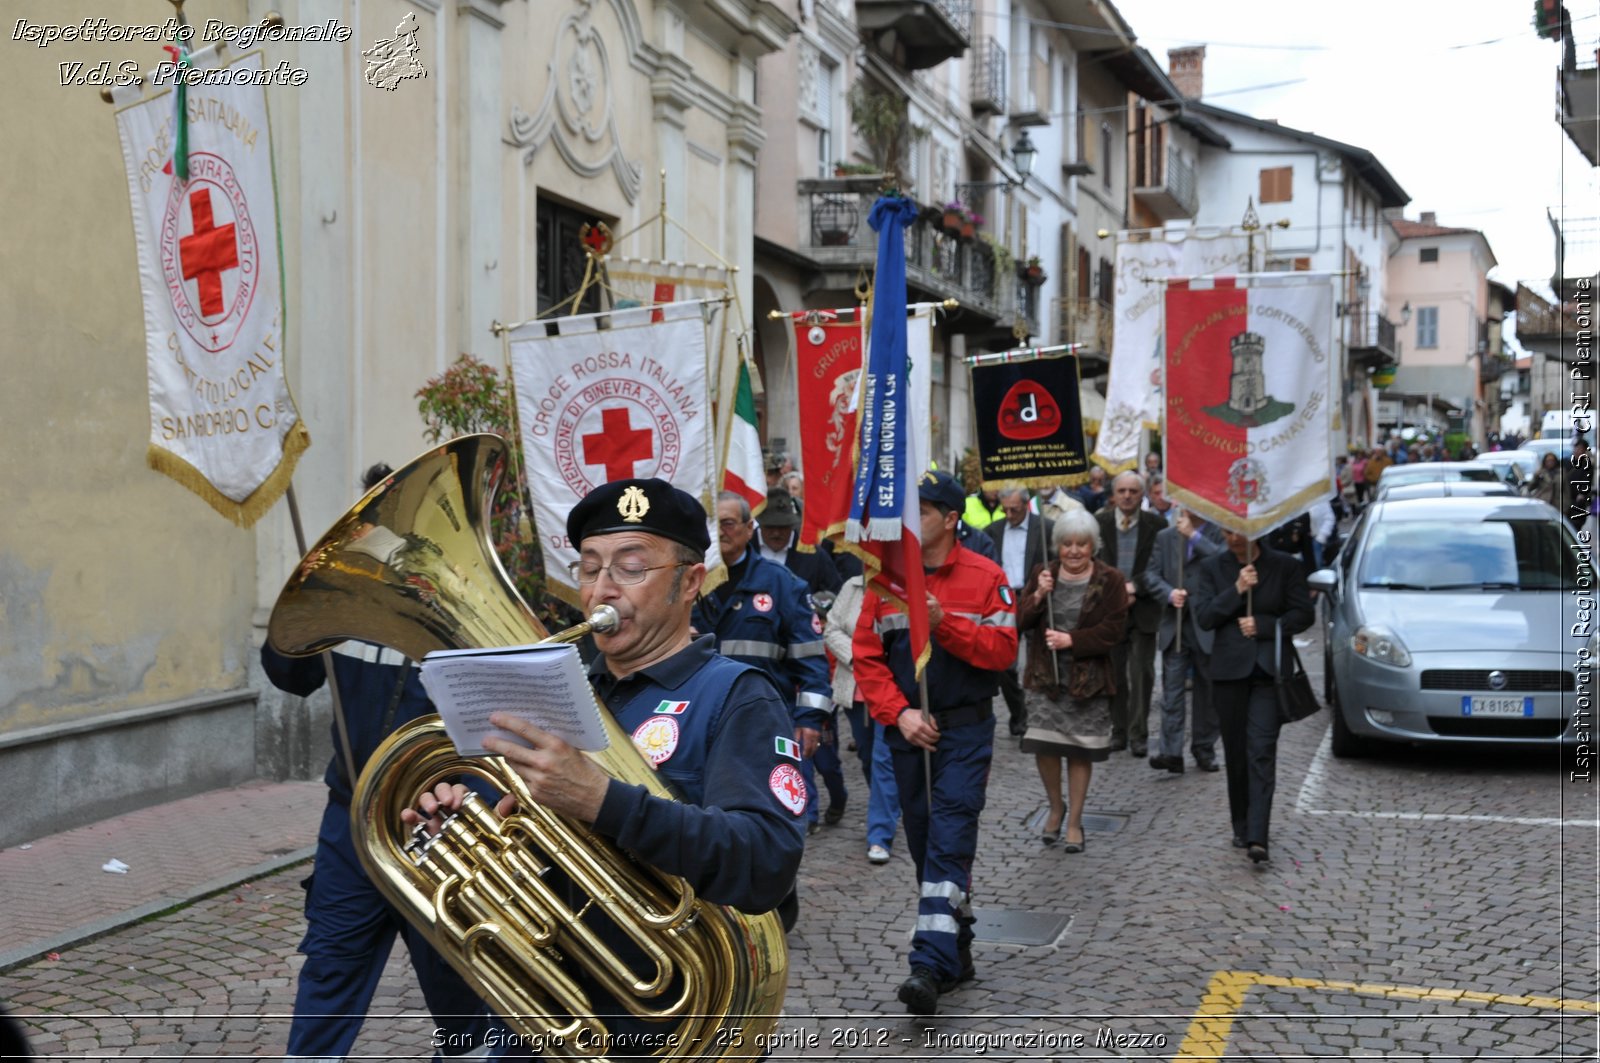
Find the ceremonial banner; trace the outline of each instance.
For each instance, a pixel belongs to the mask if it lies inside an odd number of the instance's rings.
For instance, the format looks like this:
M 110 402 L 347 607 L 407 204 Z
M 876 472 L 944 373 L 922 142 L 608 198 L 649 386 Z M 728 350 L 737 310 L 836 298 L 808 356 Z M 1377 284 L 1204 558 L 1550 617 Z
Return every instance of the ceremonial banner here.
M 747 502 L 757 515 L 765 506 L 767 497 L 764 465 L 756 417 L 756 411 L 748 364 L 741 356 L 738 361 L 735 397 L 723 466 L 722 489 L 738 492 Z
M 1166 479 L 1167 497 L 1227 529 L 1257 537 L 1290 520 L 1333 492 L 1329 410 L 1337 397 L 1331 386 L 1334 361 L 1330 350 L 1333 286 L 1329 275 L 1276 273 L 1170 284 L 1166 297 Z
M 511 331 L 508 340 L 527 479 L 551 593 L 576 602 L 577 588 L 568 568 L 578 555 L 566 536 L 566 519 L 572 506 L 596 487 L 616 479 L 658 477 L 699 498 L 712 514 L 713 457 L 705 330 L 700 301 L 527 323 Z M 708 563 L 720 563 L 714 527 Z M 656 312 L 665 320 L 650 323 Z
M 976 438 L 983 489 L 996 490 L 1012 480 L 1031 488 L 1075 485 L 1088 479 L 1079 397 L 1080 389 L 1078 357 L 1069 355 L 1010 360 L 981 357 L 970 366 L 972 393 L 976 418 Z
M 920 513 L 917 483 L 924 463 L 911 428 L 916 415 L 908 343 L 904 229 L 917 215 L 916 205 L 906 198 L 881 197 L 874 205 L 867 220 L 879 237 L 870 329 L 870 344 L 862 389 L 857 468 L 845 534 L 847 548 L 864 559 L 867 589 L 896 604 L 906 613 L 916 674 L 920 675 L 931 651 L 920 542 Z M 928 331 L 927 319 L 918 317 L 913 331 Z
M 1117 246 L 1114 329 L 1104 414 L 1097 435 L 1093 461 L 1113 474 L 1137 466 L 1143 429 L 1159 429 L 1162 406 L 1160 369 L 1163 352 L 1162 329 L 1162 278 L 1242 273 L 1250 269 L 1248 243 L 1246 235 L 1198 236 L 1180 232 L 1174 240 L 1165 232 L 1139 242 L 1121 238 Z
M 147 463 L 192 490 L 233 523 L 248 527 L 266 512 L 287 487 L 297 457 L 310 443 L 283 374 L 283 312 L 271 146 L 264 90 L 259 84 L 194 85 L 186 87 L 188 179 L 174 177 L 175 103 L 171 90 L 144 95 L 140 87 L 119 88 L 117 122 L 130 196 L 144 312 L 150 416 Z M 261 55 L 255 52 L 230 65 L 243 70 L 261 70 Z M 215 57 L 209 50 L 194 57 L 194 65 L 203 70 Z
M 860 320 L 825 319 L 815 315 L 801 315 L 794 320 L 799 422 L 806 429 L 800 433 L 800 468 L 804 471 L 806 488 L 803 521 L 798 542 L 801 549 L 814 549 L 821 539 L 842 531 L 849 514 L 854 474 L 852 463 L 856 442 L 858 386 L 862 361 L 863 328 Z

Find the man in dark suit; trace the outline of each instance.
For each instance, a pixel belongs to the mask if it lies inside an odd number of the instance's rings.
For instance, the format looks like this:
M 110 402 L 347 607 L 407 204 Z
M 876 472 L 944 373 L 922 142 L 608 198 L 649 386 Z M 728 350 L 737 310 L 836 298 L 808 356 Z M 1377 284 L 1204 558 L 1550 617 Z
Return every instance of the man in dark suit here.
M 1178 507 L 1173 507 L 1174 524 L 1157 534 L 1152 559 L 1144 573 L 1144 583 L 1164 605 L 1157 643 L 1162 655 L 1163 694 L 1160 737 L 1149 766 L 1175 773 L 1184 772 L 1183 743 L 1187 702 L 1186 680 L 1193 668 L 1193 702 L 1191 748 L 1198 767 L 1210 773 L 1218 770 L 1215 751 L 1219 731 L 1210 689 L 1209 657 L 1214 633 L 1198 628 L 1188 604 L 1189 588 L 1194 583 L 1195 567 L 1203 560 L 1225 549 L 1220 528 Z M 1182 622 L 1182 641 L 1176 636 Z
M 1224 534 L 1227 548 L 1197 566 L 1193 606 L 1197 626 L 1214 634 L 1210 663 L 1213 695 L 1223 743 L 1234 847 L 1247 849 L 1253 863 L 1267 861 L 1270 813 L 1275 789 L 1277 737 L 1281 725 L 1274 682 L 1280 652 L 1286 660 L 1295 652 L 1291 636 L 1309 627 L 1315 617 L 1303 567 L 1296 558 L 1252 543 L 1248 537 L 1231 531 Z
M 1030 512 L 1028 490 L 1020 484 L 1012 482 L 1003 486 L 998 496 L 1004 516 L 987 527 L 986 535 L 993 544 L 994 558 L 1004 571 L 1014 595 L 1019 595 L 1030 573 L 1045 562 L 1048 542 L 1053 531 L 1053 522 Z M 1009 711 L 1011 735 L 1020 737 L 1026 729 L 1026 711 L 1018 674 L 1018 664 L 1014 663 L 1011 668 L 1000 673 L 1000 688 Z
M 1138 473 L 1127 470 L 1112 481 L 1111 503 L 1095 515 L 1100 524 L 1102 544 L 1098 559 L 1122 572 L 1133 604 L 1129 612 L 1126 636 L 1112 656 L 1118 686 L 1111 703 L 1113 731 L 1112 749 L 1128 748 L 1134 757 L 1144 758 L 1148 750 L 1148 715 L 1154 679 L 1155 637 L 1161 620 L 1162 602 L 1141 579 L 1152 555 L 1156 536 L 1165 526 L 1163 519 L 1141 508 L 1145 482 Z

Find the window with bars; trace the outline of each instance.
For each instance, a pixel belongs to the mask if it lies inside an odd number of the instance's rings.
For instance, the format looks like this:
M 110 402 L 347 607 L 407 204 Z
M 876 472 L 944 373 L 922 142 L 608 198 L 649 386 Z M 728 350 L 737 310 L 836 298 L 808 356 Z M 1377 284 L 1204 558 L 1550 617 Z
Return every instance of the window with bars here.
M 1424 247 L 1419 249 L 1419 261 L 1424 264 L 1429 263 L 1437 263 L 1439 260 L 1439 249 L 1436 247 Z

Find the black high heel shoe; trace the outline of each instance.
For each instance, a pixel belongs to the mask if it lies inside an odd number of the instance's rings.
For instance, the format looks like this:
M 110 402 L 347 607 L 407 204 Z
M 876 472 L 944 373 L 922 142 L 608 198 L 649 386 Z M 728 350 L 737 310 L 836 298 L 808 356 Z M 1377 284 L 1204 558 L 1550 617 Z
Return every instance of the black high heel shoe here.
M 1062 826 L 1065 819 L 1065 812 L 1064 810 L 1061 817 L 1058 821 L 1056 828 L 1053 830 L 1046 829 L 1042 830 L 1040 837 L 1042 844 L 1048 847 L 1056 844 L 1060 841 L 1062 830 Z

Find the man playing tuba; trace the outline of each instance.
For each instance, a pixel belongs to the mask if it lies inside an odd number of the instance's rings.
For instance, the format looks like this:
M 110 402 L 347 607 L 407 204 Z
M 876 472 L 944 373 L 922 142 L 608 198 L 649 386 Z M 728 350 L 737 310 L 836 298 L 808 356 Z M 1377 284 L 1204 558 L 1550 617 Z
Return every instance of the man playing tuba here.
M 668 801 L 608 775 L 582 753 L 545 730 L 498 712 L 490 722 L 517 740 L 486 738 L 484 747 L 504 759 L 542 806 L 586 823 L 645 863 L 685 880 L 701 899 L 756 914 L 777 909 L 787 930 L 797 914 L 794 887 L 803 849 L 806 794 L 790 716 L 777 690 L 760 671 L 717 654 L 712 636 L 691 637 L 690 612 L 705 577 L 704 558 L 710 544 L 706 511 L 694 497 L 659 479 L 628 479 L 599 486 L 570 511 L 566 529 L 581 558 L 572 566 L 585 614 L 610 605 L 621 619 L 609 632 L 594 635 L 600 652 L 587 674 L 596 695 L 659 773 L 674 783 L 683 802 Z M 645 1049 L 652 1024 L 627 1016 L 588 975 L 578 974 L 613 1037 Z M 412 824 L 458 809 L 466 790 L 442 783 L 402 817 Z M 502 816 L 515 810 L 514 796 L 496 806 Z

